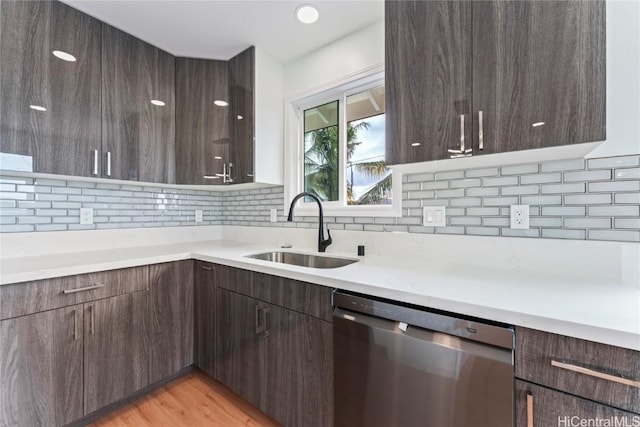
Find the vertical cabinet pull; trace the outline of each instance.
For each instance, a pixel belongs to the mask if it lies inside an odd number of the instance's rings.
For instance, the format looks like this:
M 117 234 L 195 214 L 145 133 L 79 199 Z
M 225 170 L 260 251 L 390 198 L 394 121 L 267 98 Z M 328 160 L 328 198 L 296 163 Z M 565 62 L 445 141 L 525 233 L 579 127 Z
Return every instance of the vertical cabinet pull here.
M 533 396 L 530 392 L 528 393 L 527 394 L 527 427 L 534 427 L 533 410 Z
M 89 331 L 90 335 L 94 335 L 94 326 L 95 318 L 93 305 L 88 307 L 90 314 Z
M 268 326 L 268 314 L 270 310 L 268 307 L 263 307 L 262 310 L 262 314 L 264 331 L 264 335 L 265 337 L 269 336 L 270 332 L 270 330 Z
M 478 119 L 479 129 L 478 136 L 479 144 L 478 149 L 483 151 L 484 147 L 484 137 L 483 133 L 484 129 L 483 124 L 483 112 L 481 109 L 478 113 Z
M 107 152 L 107 176 L 110 177 L 111 177 L 111 152 Z
M 447 151 L 453 155 L 449 156 L 452 158 L 465 157 L 471 156 L 472 149 L 466 149 L 465 130 L 465 114 L 460 114 L 460 144 L 459 149 L 448 149 Z
M 99 159 L 98 154 L 98 150 L 93 150 L 93 160 L 92 175 L 97 176 L 98 174 L 98 165 Z
M 77 310 L 75 309 L 72 310 L 73 316 L 73 320 L 74 318 L 73 324 L 74 322 L 73 329 L 73 339 L 76 340 L 77 340 L 78 336 L 78 332 L 77 315 Z
M 465 151 L 465 131 L 464 122 L 465 122 L 464 118 L 465 114 L 461 114 L 460 117 L 460 150 L 463 154 Z
M 255 331 L 256 335 L 258 335 L 264 331 L 264 324 L 261 324 L 260 307 L 257 303 L 255 306 Z

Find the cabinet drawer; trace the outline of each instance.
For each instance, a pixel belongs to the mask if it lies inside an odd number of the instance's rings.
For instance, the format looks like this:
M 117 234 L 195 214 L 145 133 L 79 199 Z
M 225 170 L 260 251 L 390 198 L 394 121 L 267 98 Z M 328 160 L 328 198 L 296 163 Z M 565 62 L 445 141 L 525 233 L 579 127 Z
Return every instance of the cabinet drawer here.
M 619 408 L 640 413 L 640 352 L 598 343 L 525 328 L 516 327 L 516 342 L 515 365 L 516 377 Z
M 242 294 L 292 310 L 332 322 L 331 294 L 332 288 L 266 274 L 230 267 L 214 265 L 214 281 L 216 286 Z
M 10 318 L 62 307 L 118 295 L 148 289 L 148 266 L 143 266 L 117 270 L 107 271 L 20 283 L 0 286 L 0 319 Z
M 640 426 L 640 415 L 620 410 L 601 404 L 519 380 L 516 380 L 516 427 L 579 426 L 606 425 L 617 426 Z M 602 419 L 612 420 L 608 425 L 601 421 L 597 425 L 595 419 Z M 528 421 L 528 413 L 530 409 L 533 420 Z

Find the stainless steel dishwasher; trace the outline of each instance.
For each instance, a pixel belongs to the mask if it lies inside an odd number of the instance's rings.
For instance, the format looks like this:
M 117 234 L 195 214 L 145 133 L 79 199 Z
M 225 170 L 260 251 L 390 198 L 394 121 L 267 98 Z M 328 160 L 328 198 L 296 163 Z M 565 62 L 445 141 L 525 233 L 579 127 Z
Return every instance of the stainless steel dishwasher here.
M 513 331 L 510 327 L 451 317 L 443 314 L 337 290 L 333 294 L 334 312 L 333 324 L 335 427 L 366 427 L 512 427 L 514 423 L 514 408 Z

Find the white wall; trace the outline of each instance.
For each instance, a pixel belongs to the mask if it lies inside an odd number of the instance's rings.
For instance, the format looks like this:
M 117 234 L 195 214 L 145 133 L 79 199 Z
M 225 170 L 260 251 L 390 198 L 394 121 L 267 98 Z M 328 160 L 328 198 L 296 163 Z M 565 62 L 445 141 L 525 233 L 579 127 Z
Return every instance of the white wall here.
M 285 83 L 285 98 L 298 97 L 309 91 L 331 83 L 337 80 L 342 80 L 351 75 L 360 73 L 364 70 L 378 66 L 384 63 L 384 21 L 379 21 L 349 35 L 285 65 L 284 69 Z
M 640 153 L 640 3 L 636 0 L 615 0 L 606 2 L 607 24 L 606 46 L 607 52 L 607 137 L 606 141 L 586 157 L 602 157 Z
M 263 50 L 260 46 L 256 46 L 255 57 L 256 64 L 255 89 L 255 110 L 254 177 L 256 183 L 283 184 L 284 156 L 283 150 L 284 102 L 284 70 L 282 65 Z

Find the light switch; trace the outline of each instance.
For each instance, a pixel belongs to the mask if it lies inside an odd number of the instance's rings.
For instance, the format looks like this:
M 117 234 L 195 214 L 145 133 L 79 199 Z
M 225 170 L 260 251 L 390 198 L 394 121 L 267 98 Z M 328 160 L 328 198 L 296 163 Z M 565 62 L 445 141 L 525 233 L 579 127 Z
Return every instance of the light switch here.
M 446 226 L 446 210 L 445 206 L 429 206 L 427 207 L 423 207 L 423 226 L 442 227 Z

